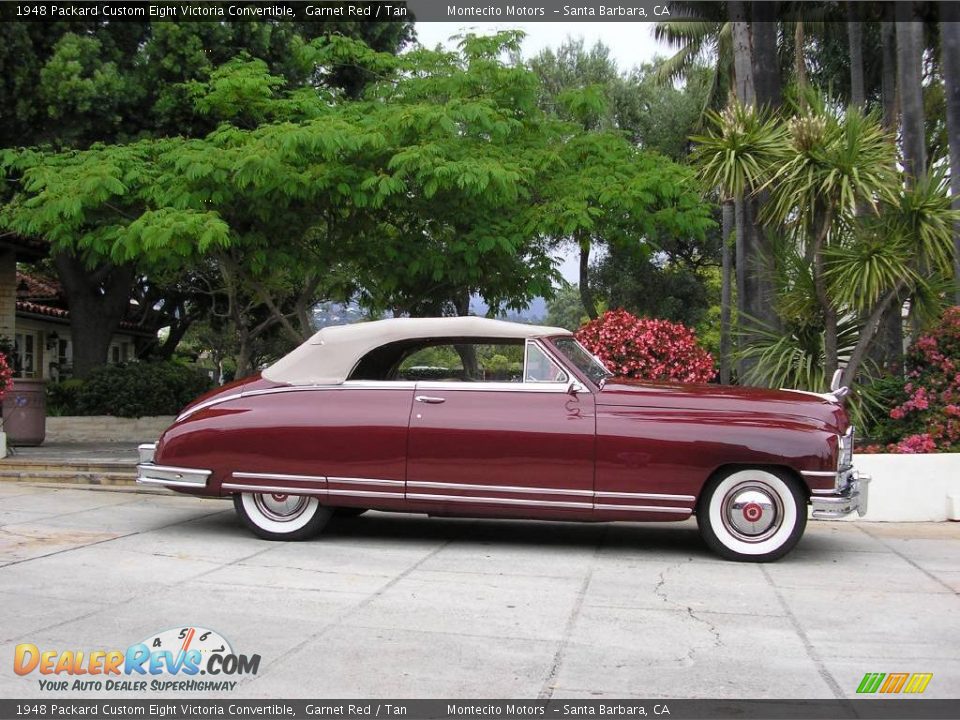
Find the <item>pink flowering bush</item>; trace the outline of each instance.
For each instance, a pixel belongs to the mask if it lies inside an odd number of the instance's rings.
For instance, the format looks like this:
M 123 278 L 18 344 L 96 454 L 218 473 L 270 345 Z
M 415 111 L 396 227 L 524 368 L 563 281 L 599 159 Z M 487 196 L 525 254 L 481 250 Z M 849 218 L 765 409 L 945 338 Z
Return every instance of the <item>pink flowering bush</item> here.
M 889 412 L 889 419 L 880 426 L 877 433 L 887 444 L 867 446 L 863 452 L 923 453 L 960 451 L 960 306 L 948 308 L 938 326 L 917 338 L 908 351 L 907 358 L 908 371 L 902 389 L 897 395 Z
M 10 366 L 4 353 L 0 352 L 0 401 L 13 386 L 13 370 Z
M 697 344 L 695 333 L 682 324 L 664 320 L 641 318 L 621 309 L 610 311 L 580 328 L 576 334 L 577 339 L 591 352 L 601 359 L 614 374 L 621 376 L 650 380 L 668 380 L 692 383 L 711 381 L 716 373 L 713 357 Z

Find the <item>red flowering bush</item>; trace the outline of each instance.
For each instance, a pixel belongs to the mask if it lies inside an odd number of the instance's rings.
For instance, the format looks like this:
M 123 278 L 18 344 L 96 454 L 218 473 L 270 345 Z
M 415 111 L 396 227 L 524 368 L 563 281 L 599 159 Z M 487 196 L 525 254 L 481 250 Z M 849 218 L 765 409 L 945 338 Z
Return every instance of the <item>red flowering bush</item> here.
M 10 366 L 4 353 L 0 352 L 0 401 L 4 396 L 13 386 L 13 370 Z
M 929 332 L 918 337 L 908 350 L 907 361 L 908 372 L 902 389 L 889 412 L 890 421 L 884 422 L 880 434 L 886 436 L 887 444 L 869 446 L 864 452 L 920 453 L 960 451 L 960 306 L 947 309 L 939 324 Z
M 695 333 L 682 324 L 664 320 L 641 318 L 621 309 L 610 311 L 580 328 L 576 334 L 577 339 L 591 352 L 601 359 L 615 375 L 651 380 L 669 380 L 694 383 L 710 381 L 716 374 L 713 357 L 697 344 Z

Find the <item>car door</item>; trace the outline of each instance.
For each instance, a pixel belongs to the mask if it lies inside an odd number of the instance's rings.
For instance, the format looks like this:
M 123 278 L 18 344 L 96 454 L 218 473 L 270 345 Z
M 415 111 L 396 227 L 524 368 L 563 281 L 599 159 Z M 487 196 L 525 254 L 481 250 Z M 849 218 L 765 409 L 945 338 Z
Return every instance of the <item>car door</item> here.
M 570 392 L 570 376 L 536 343 L 528 341 L 522 375 L 511 382 L 418 381 L 416 385 L 408 435 L 406 496 L 408 501 L 449 513 L 550 517 L 591 513 L 593 501 L 595 424 L 594 397 L 584 387 Z

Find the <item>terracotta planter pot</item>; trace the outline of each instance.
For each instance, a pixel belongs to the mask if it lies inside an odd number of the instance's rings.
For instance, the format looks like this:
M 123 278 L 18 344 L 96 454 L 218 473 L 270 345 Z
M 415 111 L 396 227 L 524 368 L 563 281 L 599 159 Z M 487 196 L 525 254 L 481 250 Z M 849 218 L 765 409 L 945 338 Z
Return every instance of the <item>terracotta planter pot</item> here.
M 15 379 L 13 388 L 4 396 L 2 404 L 3 416 L 3 430 L 7 436 L 7 440 L 10 445 L 20 445 L 33 446 L 42 444 L 45 438 L 46 413 L 45 394 L 45 379 Z

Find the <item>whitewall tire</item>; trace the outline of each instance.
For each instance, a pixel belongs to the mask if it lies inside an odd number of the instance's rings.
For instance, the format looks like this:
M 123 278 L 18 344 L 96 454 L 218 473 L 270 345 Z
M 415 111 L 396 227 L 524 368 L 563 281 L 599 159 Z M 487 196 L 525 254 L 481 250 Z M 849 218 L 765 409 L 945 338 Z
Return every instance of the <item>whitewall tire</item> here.
M 708 546 L 724 558 L 749 562 L 773 561 L 785 555 L 797 544 L 805 529 L 807 517 L 807 499 L 798 482 L 785 471 L 770 469 L 753 468 L 736 470 L 712 479 L 703 489 L 697 507 L 697 521 L 701 535 Z
M 242 493 L 233 495 L 234 506 L 238 514 L 248 528 L 261 538 L 272 540 L 300 540 L 312 537 L 322 530 L 332 515 L 332 509 L 320 505 L 315 497 L 295 495 L 263 493 Z

